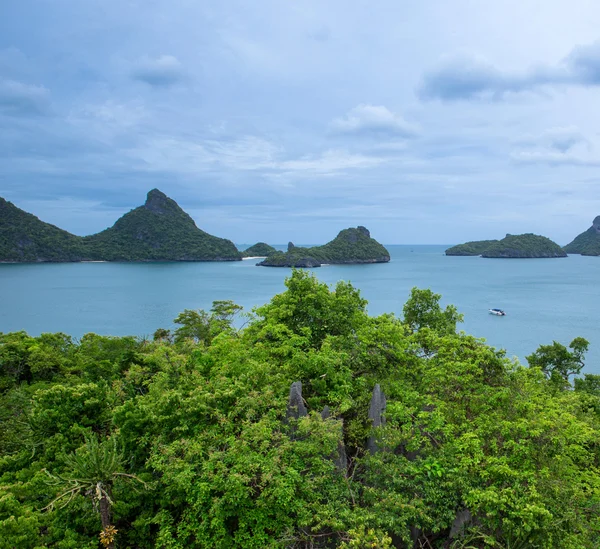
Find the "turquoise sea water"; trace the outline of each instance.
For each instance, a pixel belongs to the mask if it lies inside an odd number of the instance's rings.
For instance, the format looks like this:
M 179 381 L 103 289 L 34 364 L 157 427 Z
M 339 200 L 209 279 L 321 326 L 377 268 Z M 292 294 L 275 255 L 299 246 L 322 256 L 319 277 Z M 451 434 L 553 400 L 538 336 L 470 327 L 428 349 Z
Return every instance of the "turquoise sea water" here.
M 600 331 L 596 323 L 600 313 L 600 258 L 573 256 L 563 259 L 502 260 L 473 257 L 446 257 L 443 252 L 448 246 L 388 246 L 393 260 L 388 264 L 340 266 L 325 266 L 313 271 L 324 282 L 351 281 L 368 301 L 370 314 L 393 312 L 399 315 L 412 287 L 429 288 L 442 295 L 442 302 L 454 304 L 465 317 L 463 329 L 522 359 L 543 343 L 551 343 L 553 339 L 567 344 L 576 336 L 586 337 L 591 343 L 585 372 L 600 373 Z M 61 331 L 78 337 L 87 332 L 111 335 L 151 335 L 157 327 L 173 328 L 172 319 L 185 308 L 209 308 L 214 299 L 231 299 L 248 309 L 266 302 L 275 294 L 284 290 L 284 279 L 291 272 L 287 269 L 255 267 L 256 259 L 229 263 L 109 263 L 0 265 L 0 332 L 25 330 L 34 335 L 44 332 Z M 495 317 L 487 312 L 492 306 L 506 309 L 507 317 Z

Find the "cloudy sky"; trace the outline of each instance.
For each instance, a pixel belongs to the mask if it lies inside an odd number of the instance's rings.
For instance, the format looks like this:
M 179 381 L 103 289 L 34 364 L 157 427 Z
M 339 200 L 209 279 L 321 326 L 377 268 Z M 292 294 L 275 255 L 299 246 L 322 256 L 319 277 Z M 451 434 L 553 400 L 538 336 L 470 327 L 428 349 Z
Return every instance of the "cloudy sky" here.
M 98 232 L 144 201 L 147 190 L 157 187 L 180 203 L 202 229 L 242 244 L 257 241 L 323 243 L 347 226 L 365 225 L 383 243 L 453 243 L 525 232 L 544 234 L 563 244 L 588 227 L 600 210 L 600 5 L 597 0 L 506 0 L 499 2 L 465 0 L 413 2 L 393 0 L 222 0 L 7 0 L 0 3 L 0 195 L 47 221 L 80 235 Z

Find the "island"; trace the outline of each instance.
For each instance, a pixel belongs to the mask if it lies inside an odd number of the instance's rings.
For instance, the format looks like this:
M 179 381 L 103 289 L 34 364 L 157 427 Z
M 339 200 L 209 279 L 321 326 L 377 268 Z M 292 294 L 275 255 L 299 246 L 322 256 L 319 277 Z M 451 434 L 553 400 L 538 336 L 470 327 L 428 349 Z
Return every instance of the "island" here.
M 370 232 L 363 225 L 358 227 L 345 229 L 340 232 L 336 238 L 324 245 L 305 248 L 295 246 L 290 241 L 287 252 L 275 252 L 257 265 L 269 267 L 291 267 L 310 268 L 319 267 L 324 264 L 357 264 L 384 263 L 390 261 L 390 254 L 386 248 L 370 236 Z
M 514 235 L 507 234 L 505 238 L 493 244 L 482 253 L 482 257 L 487 258 L 514 258 L 518 259 L 527 258 L 554 258 L 567 257 L 565 251 L 556 243 L 546 237 L 529 233 Z
M 480 256 L 486 258 L 514 258 L 518 259 L 531 258 L 553 258 L 566 257 L 567 255 L 561 247 L 550 239 L 546 237 L 529 233 L 517 235 L 507 234 L 505 238 L 501 240 L 489 240 L 473 241 L 451 247 L 446 250 L 445 254 L 449 256 Z
M 444 253 L 449 256 L 479 256 L 493 244 L 499 241 L 497 240 L 483 240 L 479 241 L 472 241 L 449 248 Z
M 25 262 L 74 262 L 83 260 L 87 255 L 81 238 L 55 226 L 42 221 L 34 215 L 22 210 L 10 202 L 0 197 L 0 262 L 20 263 Z
M 0 197 L 0 262 L 68 262 L 91 261 L 122 261 L 126 262 L 149 261 L 236 261 L 242 258 L 232 241 L 210 235 L 198 228 L 192 218 L 173 200 L 157 189 L 148 192 L 145 204 L 124 215 L 111 227 L 99 233 L 84 237 L 77 236 L 42 221 Z
M 84 238 L 90 257 L 101 260 L 116 261 L 230 261 L 241 260 L 241 255 L 232 241 L 213 236 L 199 229 L 191 217 L 173 200 L 157 189 L 153 189 L 148 193 L 146 203 L 124 215 L 111 227 L 97 234 Z
M 247 258 L 251 258 L 266 257 L 278 251 L 273 247 L 263 242 L 259 242 L 241 252 L 242 257 Z
M 579 235 L 570 243 L 563 248 L 566 253 L 571 254 L 578 254 L 590 256 L 600 256 L 600 216 L 597 216 L 593 221 L 592 226 L 584 232 Z

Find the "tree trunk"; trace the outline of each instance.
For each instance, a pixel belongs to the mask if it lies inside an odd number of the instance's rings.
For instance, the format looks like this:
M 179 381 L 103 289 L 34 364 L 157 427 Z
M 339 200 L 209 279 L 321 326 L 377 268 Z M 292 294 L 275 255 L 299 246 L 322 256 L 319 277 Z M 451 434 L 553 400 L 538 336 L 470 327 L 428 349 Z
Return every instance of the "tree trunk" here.
M 107 496 L 103 495 L 99 501 L 99 505 L 103 531 L 106 531 L 109 526 L 111 526 L 111 512 L 110 503 Z M 104 546 L 108 549 L 115 549 L 114 541 L 112 541 Z

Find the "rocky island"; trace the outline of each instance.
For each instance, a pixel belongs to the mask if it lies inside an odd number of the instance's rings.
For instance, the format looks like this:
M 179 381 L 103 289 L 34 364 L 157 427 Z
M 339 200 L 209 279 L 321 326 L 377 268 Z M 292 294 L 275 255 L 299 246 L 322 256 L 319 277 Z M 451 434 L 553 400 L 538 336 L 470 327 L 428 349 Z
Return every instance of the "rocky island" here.
M 566 257 L 567 255 L 563 249 L 557 244 L 546 237 L 529 233 L 517 235 L 507 234 L 505 238 L 501 240 L 488 240 L 468 242 L 464 244 L 452 247 L 446 250 L 446 255 L 463 256 L 469 256 L 480 255 L 485 258 L 553 258 Z
M 191 217 L 179 207 L 177 203 L 155 188 L 149 192 L 145 204 L 124 215 L 111 227 L 99 233 L 85 237 L 76 236 L 44 222 L 0 197 L 0 262 L 75 262 L 88 260 L 103 261 L 241 261 L 241 255 L 231 241 L 213 236 L 199 229 Z
M 322 246 L 318 246 L 306 248 L 294 246 L 290 241 L 287 252 L 277 252 L 271 255 L 256 265 L 271 267 L 303 267 L 308 268 L 319 267 L 323 264 L 361 264 L 390 262 L 390 255 L 386 248 L 370 236 L 369 230 L 362 226 L 342 230 L 335 239 Z
M 242 257 L 246 258 L 253 257 L 266 257 L 278 251 L 275 248 L 263 242 L 259 242 L 241 252 Z
M 213 236 L 199 229 L 191 217 L 173 200 L 157 189 L 153 189 L 148 193 L 146 203 L 124 215 L 111 227 L 97 234 L 83 238 L 91 258 L 112 261 L 232 261 L 241 259 L 241 255 L 231 241 Z
M 592 256 L 600 256 L 600 216 L 597 216 L 593 221 L 592 226 L 587 230 L 579 235 L 570 243 L 563 248 L 566 253 L 571 254 L 578 254 Z

